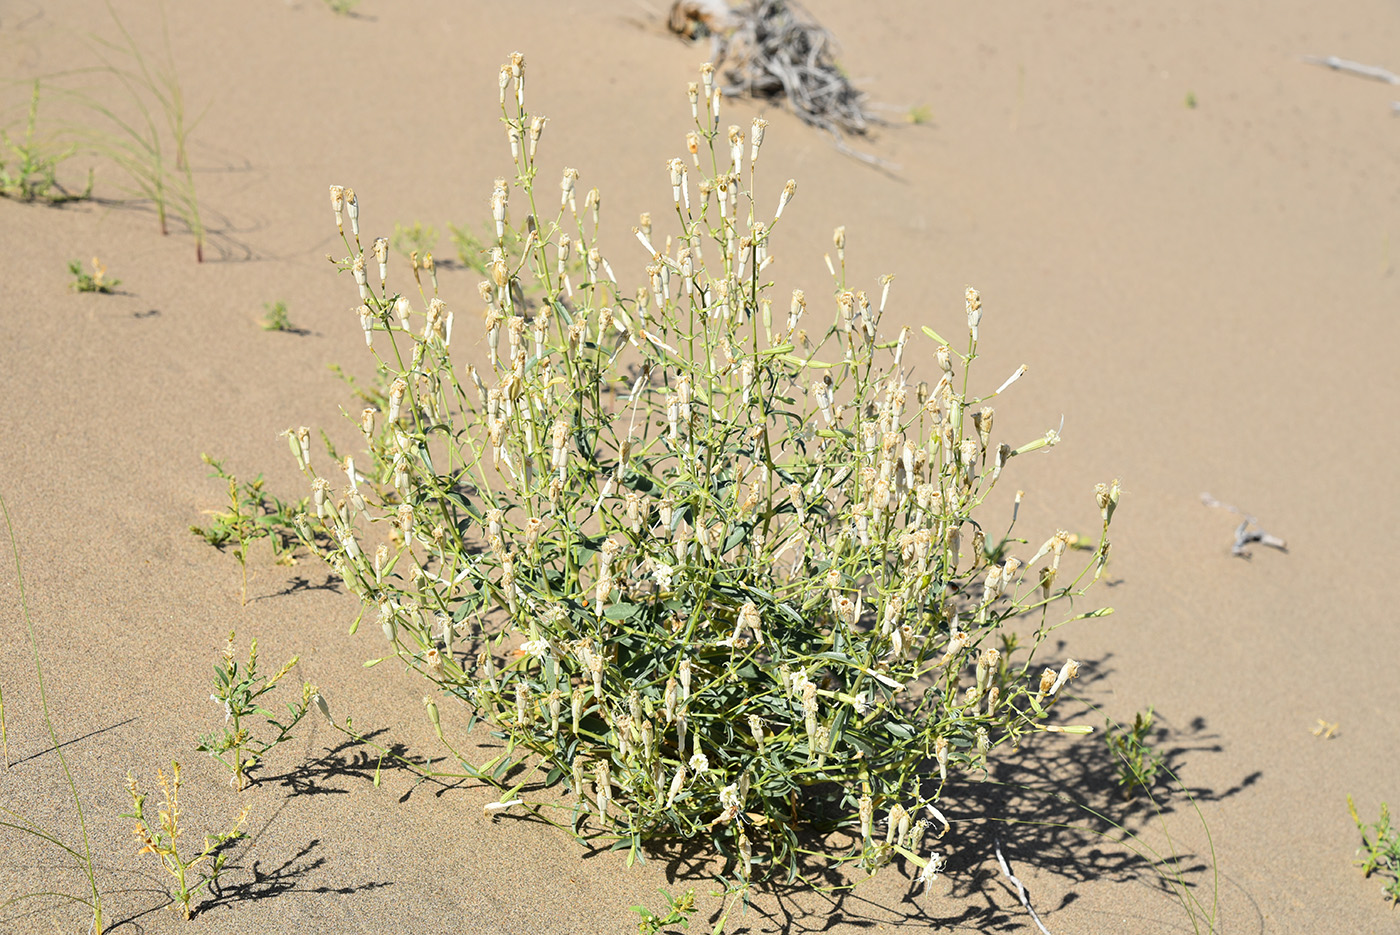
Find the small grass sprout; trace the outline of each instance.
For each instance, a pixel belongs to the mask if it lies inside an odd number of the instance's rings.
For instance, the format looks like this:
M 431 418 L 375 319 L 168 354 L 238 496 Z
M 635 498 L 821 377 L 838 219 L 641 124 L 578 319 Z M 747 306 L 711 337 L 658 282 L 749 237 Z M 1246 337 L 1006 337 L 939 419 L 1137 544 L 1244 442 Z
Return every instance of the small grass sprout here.
M 202 454 L 203 462 L 212 468 L 210 476 L 226 481 L 229 505 L 226 511 L 208 511 L 210 521 L 207 526 L 192 525 L 189 530 L 219 550 L 230 547 L 241 568 L 241 604 L 247 604 L 247 554 L 253 542 L 264 538 L 270 541 L 276 563 L 280 565 L 294 565 L 298 534 L 294 528 L 295 517 L 306 510 L 308 501 L 284 501 L 266 492 L 262 475 L 240 484 L 236 476 L 224 470 L 224 462 Z
M 1149 741 L 1153 735 L 1154 709 L 1150 707 L 1145 711 L 1136 713 L 1131 727 L 1108 720 L 1105 741 L 1116 762 L 1117 780 L 1125 798 L 1132 798 L 1137 790 L 1150 791 L 1164 762 L 1162 755 L 1151 747 Z
M 1368 824 L 1363 823 L 1352 798 L 1349 794 L 1347 800 L 1350 813 L 1362 838 L 1362 845 L 1358 850 L 1358 864 L 1367 878 L 1376 873 L 1386 881 L 1383 891 L 1393 904 L 1400 903 L 1400 831 L 1392 823 L 1388 803 L 1381 802 L 1378 821 Z
M 646 847 L 704 840 L 723 861 L 727 899 L 743 903 L 753 882 L 845 870 L 870 873 L 899 860 L 935 873 L 924 824 L 954 773 L 978 775 L 1037 733 L 1091 733 L 1092 726 L 1055 723 L 1053 708 L 1080 663 L 1042 659 L 1048 637 L 1067 622 L 1109 613 L 1076 606 L 1106 566 L 1118 482 L 1093 488 L 1103 525 L 1081 564 L 1065 531 L 1018 556 L 1014 514 L 994 531 L 985 501 L 1016 459 L 1058 444 L 1056 428 L 1016 447 L 995 436 L 993 403 L 1027 372 L 973 382 L 984 304 L 975 288 L 958 297 L 968 328 L 959 343 L 884 324 L 893 276 L 864 279 L 847 268 L 845 228 L 837 230 L 830 283 L 776 302 L 767 271 L 797 183 L 767 184 L 756 170 L 767 122 L 724 128 L 711 67 L 689 93 L 696 128 L 656 181 L 672 205 L 632 227 L 642 271 L 635 286 L 623 286 L 599 238 L 601 196 L 572 167 L 541 177 L 535 143 L 544 119 L 525 110 L 525 58 L 515 53 L 500 71 L 499 104 L 514 171 L 494 182 L 477 330 L 423 278 L 378 270 L 359 229 L 370 217 L 341 185 L 329 190 L 346 255 L 335 263 L 359 295 L 356 318 L 384 387 L 382 404 L 358 416 L 366 450 L 323 467 L 295 444 L 292 451 L 314 494 L 302 539 L 362 601 L 384 639 L 383 655 L 420 672 L 439 694 L 465 702 L 505 749 L 467 774 L 502 789 L 499 802 L 640 860 Z M 911 380 L 915 354 L 939 361 L 932 385 Z M 461 364 L 462 341 L 481 342 L 482 370 Z
M 307 713 L 317 693 L 309 683 L 303 685 L 299 702 L 286 702 L 287 713 L 285 722 L 277 719 L 272 711 L 262 706 L 259 699 L 273 690 L 277 684 L 300 660 L 295 655 L 270 677 L 258 672 L 257 639 L 251 641 L 247 664 L 240 667 L 235 658 L 235 633 L 231 631 L 219 662 L 215 664 L 214 691 L 209 698 L 224 707 L 225 723 L 221 731 L 206 734 L 200 738 L 196 750 L 207 753 L 232 772 L 231 783 L 241 792 L 250 782 L 249 774 L 269 751 L 291 737 L 291 732 Z M 271 735 L 266 737 L 254 736 L 250 722 L 263 717 Z
M 247 807 L 225 831 L 206 835 L 202 849 L 197 855 L 181 854 L 179 839 L 187 830 L 182 827 L 179 794 L 182 782 L 180 763 L 172 762 L 169 775 L 158 769 L 158 780 L 163 797 L 155 823 L 147 817 L 145 805 L 147 794 L 141 791 L 134 776 L 129 772 L 125 783 L 132 802 L 132 811 L 121 816 L 135 820 L 133 832 L 141 844 L 138 854 L 151 853 L 175 880 L 171 909 L 180 912 L 186 921 L 195 915 L 190 903 L 197 894 L 215 884 L 227 859 L 226 846 L 243 836 L 242 826 L 246 821 L 248 813 Z
M 68 270 L 75 279 L 68 285 L 71 290 L 81 293 L 90 293 L 113 294 L 121 283 L 121 280 L 108 278 L 106 266 L 96 257 L 92 257 L 92 273 L 83 270 L 80 260 L 72 260 L 68 265 Z
M 631 911 L 639 914 L 638 930 L 641 935 L 656 935 L 669 926 L 678 925 L 683 928 L 688 928 L 690 919 L 696 909 L 694 889 L 688 889 L 681 896 L 674 896 L 662 887 L 658 890 L 665 899 L 667 904 L 660 912 L 654 912 L 643 905 L 633 905 Z
M 323 0 L 330 11 L 337 15 L 346 16 L 352 15 L 362 0 Z
M 37 134 L 37 123 L 42 84 L 37 79 L 34 83 L 24 134 L 16 140 L 7 130 L 0 130 L 0 139 L 6 154 L 0 154 L 0 196 L 22 201 L 39 201 L 56 204 L 89 198 L 92 192 L 93 174 L 89 168 L 86 188 L 80 192 L 69 191 L 57 180 L 57 172 L 62 163 L 75 155 L 77 148 L 75 144 L 63 145 Z

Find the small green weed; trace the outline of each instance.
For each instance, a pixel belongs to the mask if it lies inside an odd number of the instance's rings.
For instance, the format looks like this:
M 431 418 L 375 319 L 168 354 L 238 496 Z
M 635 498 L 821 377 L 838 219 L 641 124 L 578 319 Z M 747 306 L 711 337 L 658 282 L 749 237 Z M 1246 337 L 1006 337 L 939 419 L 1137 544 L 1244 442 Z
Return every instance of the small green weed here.
M 94 292 L 104 294 L 112 294 L 121 283 L 121 280 L 106 278 L 107 267 L 95 256 L 92 260 L 93 273 L 84 272 L 80 260 L 71 260 L 67 268 L 74 279 L 70 285 L 70 289 L 82 293 Z
M 666 889 L 662 888 L 658 890 L 666 900 L 665 914 L 656 913 L 641 905 L 632 906 L 631 911 L 639 914 L 638 932 L 642 935 L 654 935 L 667 926 L 678 925 L 684 928 L 688 928 L 690 917 L 695 911 L 695 894 L 693 889 L 689 889 L 679 897 L 672 896 Z
M 41 83 L 35 80 L 24 133 L 21 139 L 13 139 L 6 130 L 0 130 L 0 139 L 7 153 L 0 160 L 0 196 L 22 201 L 41 201 L 53 204 L 85 199 L 91 196 L 93 176 L 89 169 L 87 188 L 81 192 L 71 192 L 58 182 L 56 175 L 60 165 L 75 154 L 76 146 L 57 146 L 36 135 L 38 111 L 41 93 Z
M 905 118 L 906 122 L 916 125 L 925 125 L 931 123 L 933 119 L 933 113 L 932 108 L 926 105 L 917 105 L 909 108 L 905 114 Z
M 352 15 L 359 4 L 360 0 L 323 0 L 330 11 L 338 15 L 346 16 Z
M 155 825 L 147 818 L 144 805 L 147 794 L 140 791 L 136 779 L 128 772 L 127 788 L 132 801 L 132 812 L 120 816 L 135 819 L 134 833 L 143 844 L 138 853 L 153 853 L 176 882 L 171 908 L 182 912 L 184 919 L 192 919 L 191 899 L 200 891 L 214 884 L 221 872 L 226 859 L 225 846 L 243 836 L 242 826 L 248 813 L 246 808 L 227 831 L 206 835 L 203 850 L 192 859 L 180 854 L 177 840 L 185 831 L 180 825 L 179 791 L 181 784 L 181 769 L 178 762 L 173 762 L 170 777 L 158 769 L 158 778 L 164 797 Z M 191 881 L 195 871 L 199 881 Z
M 1126 798 L 1131 798 L 1139 788 L 1146 791 L 1151 789 L 1163 764 L 1163 756 L 1149 745 L 1153 722 L 1153 708 L 1149 707 L 1146 711 L 1137 713 L 1131 727 L 1115 724 L 1109 719 L 1105 736 L 1106 742 L 1117 763 L 1117 780 Z
M 1366 878 L 1377 872 L 1388 881 L 1383 890 L 1393 903 L 1400 903 L 1400 830 L 1392 825 L 1388 804 L 1383 802 L 1380 807 L 1379 820 L 1370 824 L 1365 824 L 1361 821 L 1352 797 L 1348 795 L 1347 800 L 1350 813 L 1362 836 L 1362 847 L 1358 849 L 1359 858 L 1357 862 Z
M 260 322 L 261 328 L 266 331 L 291 332 L 297 330 L 290 320 L 286 303 L 281 300 L 274 303 L 263 303 L 266 315 Z
M 439 239 L 439 234 L 436 228 L 415 220 L 411 226 L 396 223 L 389 242 L 395 251 L 407 257 L 416 252 L 421 256 L 431 252 L 435 247 Z
M 228 487 L 229 507 L 226 511 L 209 511 L 211 521 L 208 526 L 191 525 L 190 531 L 221 550 L 230 544 L 242 571 L 242 604 L 247 604 L 247 555 L 253 541 L 264 538 L 270 541 L 277 564 L 290 565 L 296 562 L 294 553 L 298 538 L 295 529 L 295 515 L 305 512 L 308 500 L 304 498 L 295 502 L 282 500 L 265 492 L 261 473 L 252 481 L 240 484 L 235 476 L 224 470 L 223 462 L 204 454 L 201 459 L 213 469 L 210 476 L 226 481 Z
M 284 723 L 276 719 L 271 711 L 261 706 L 259 699 L 271 691 L 276 685 L 300 660 L 295 655 L 270 677 L 258 674 L 257 639 L 251 641 L 247 665 L 241 668 L 235 657 L 235 633 L 231 631 L 220 661 L 215 667 L 215 690 L 210 699 L 224 705 L 225 723 L 222 733 L 212 732 L 201 737 L 196 750 L 208 753 L 233 773 L 233 785 L 241 792 L 249 783 L 248 773 L 270 750 L 291 737 L 291 732 L 307 712 L 316 689 L 308 683 L 303 685 L 300 703 L 286 703 L 289 719 Z M 257 716 L 264 717 L 269 728 L 277 730 L 271 739 L 256 739 L 245 722 Z
M 1198 100 L 1193 91 L 1187 91 L 1184 101 L 1185 107 L 1189 109 L 1195 109 L 1198 105 Z

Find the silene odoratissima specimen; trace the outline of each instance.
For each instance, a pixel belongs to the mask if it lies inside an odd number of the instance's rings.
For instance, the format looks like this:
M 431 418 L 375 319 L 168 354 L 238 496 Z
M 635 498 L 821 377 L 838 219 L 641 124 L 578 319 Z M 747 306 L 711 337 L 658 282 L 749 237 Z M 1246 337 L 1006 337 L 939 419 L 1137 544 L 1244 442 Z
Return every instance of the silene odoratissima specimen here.
M 500 74 L 500 104 L 516 177 L 497 180 L 491 199 L 496 239 L 479 292 L 485 326 L 440 299 L 432 259 L 412 260 L 412 282 L 389 283 L 386 241 L 362 242 L 356 193 L 333 185 L 330 197 L 359 295 L 358 320 L 386 388 L 384 405 L 359 416 L 368 454 L 315 466 L 307 428 L 288 432 L 293 453 L 311 482 L 314 514 L 299 520 L 302 535 L 377 617 L 391 653 L 486 718 L 513 756 L 530 756 L 569 793 L 522 804 L 520 787 L 509 789 L 511 806 L 572 812 L 560 825 L 638 848 L 645 841 L 708 836 L 740 882 L 775 872 L 798 874 L 805 844 L 798 829 L 846 829 L 860 840 L 834 858 L 872 870 L 903 854 L 924 882 L 943 865 L 929 834 L 947 830 L 938 799 L 952 773 L 977 769 L 1033 731 L 1089 729 L 1046 724 L 1047 710 L 1079 667 L 1072 659 L 1037 672 L 1030 661 L 1052 623 L 1049 606 L 1079 595 L 1103 572 L 1118 484 L 1097 487 L 1104 531 L 1082 571 L 1060 571 L 1071 536 L 1059 532 L 1024 563 L 988 541 L 976 513 L 1012 458 L 1056 444 L 1055 430 L 1018 448 L 994 441 L 991 400 L 1023 375 L 1024 366 L 987 396 L 971 395 L 967 368 L 976 355 L 982 301 L 968 288 L 965 352 L 925 328 L 941 372 L 932 386 L 907 380 L 916 335 L 881 333 L 891 276 L 869 294 L 846 285 L 844 229 L 836 231 L 829 321 L 798 291 L 775 313 L 765 279 L 771 242 L 797 186 L 764 187 L 755 179 L 766 123 L 721 128 L 719 90 L 707 65 L 688 93 L 695 122 L 684 157 L 669 160 L 673 233 L 661 235 L 646 214 L 634 230 L 646 272 L 635 292 L 622 288 L 598 246 L 600 197 L 569 167 L 542 177 L 536 151 L 547 121 L 524 110 L 524 59 L 514 54 Z M 1013 662 L 1008 620 L 1026 615 L 1030 652 Z M 484 339 L 489 368 L 460 363 Z

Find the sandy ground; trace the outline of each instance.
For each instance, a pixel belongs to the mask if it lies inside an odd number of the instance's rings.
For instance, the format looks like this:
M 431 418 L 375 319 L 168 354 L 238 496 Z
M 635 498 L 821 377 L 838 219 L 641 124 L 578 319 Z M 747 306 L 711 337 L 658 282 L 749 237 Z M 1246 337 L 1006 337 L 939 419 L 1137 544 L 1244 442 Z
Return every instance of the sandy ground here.
M 1357 841 L 1344 796 L 1373 818 L 1382 798 L 1400 804 L 1400 672 L 1391 588 L 1400 505 L 1390 481 L 1400 449 L 1388 411 L 1400 398 L 1393 351 L 1400 334 L 1400 199 L 1393 88 L 1300 63 L 1309 52 L 1395 67 L 1400 8 L 1393 3 L 968 4 L 808 2 L 842 44 L 842 62 L 878 102 L 930 110 L 931 124 L 890 128 L 862 145 L 901 167 L 885 174 L 853 162 L 784 111 L 739 100 L 726 106 L 736 124 L 764 112 L 772 122 L 763 156 L 771 192 L 791 175 L 801 186 L 778 249 L 780 277 L 820 293 L 832 227 L 846 224 L 854 279 L 897 274 L 888 329 L 907 323 L 957 331 L 966 283 L 983 291 L 984 378 L 1032 367 L 998 410 L 997 431 L 1028 440 L 1064 419 L 1064 443 L 1049 456 L 1017 460 L 1027 535 L 1094 525 L 1093 482 L 1123 479 L 1110 586 L 1098 594 L 1117 614 L 1063 631 L 1066 652 L 1092 662 L 1082 693 L 1115 717 L 1155 704 L 1182 781 L 1196 793 L 1200 818 L 1178 792 L 1162 823 L 1141 807 L 1110 812 L 1159 849 L 1169 833 L 1202 900 L 1219 891 L 1219 932 L 1395 932 L 1400 916 L 1350 862 Z M 638 212 L 667 206 L 665 167 L 690 123 L 682 88 L 706 53 L 661 34 L 646 3 L 465 4 L 448 0 L 364 0 L 356 17 L 335 17 L 318 1 L 173 4 L 168 18 L 185 95 L 206 112 L 191 150 L 213 240 L 200 267 L 184 233 L 161 238 L 143 207 L 99 202 L 52 209 L 0 201 L 1 489 L 15 517 L 56 725 L 79 786 L 114 930 L 217 932 L 633 932 L 630 903 L 658 904 L 657 886 L 699 889 L 702 918 L 718 909 L 702 874 L 665 854 L 626 872 L 618 855 L 586 852 L 543 826 L 480 817 L 486 790 L 421 784 L 391 769 L 373 786 L 374 758 L 314 725 L 274 756 L 249 801 L 251 838 L 236 849 L 219 895 L 187 926 L 170 914 L 154 864 L 134 854 L 121 782 L 128 768 L 148 777 L 173 756 L 186 762 L 186 818 L 200 831 L 237 812 L 238 798 L 192 739 L 218 723 L 207 680 L 228 629 L 260 638 L 265 660 L 301 654 L 300 676 L 321 684 L 336 713 L 417 753 L 438 753 L 421 708 L 422 682 L 390 665 L 365 670 L 375 637 L 345 635 L 357 605 L 309 561 L 288 570 L 254 557 L 248 607 L 239 607 L 237 565 L 185 531 L 222 497 L 198 460 L 205 451 L 287 493 L 302 493 L 279 430 L 294 424 L 335 425 L 346 395 L 325 364 L 365 364 L 347 289 L 323 258 L 335 245 L 326 184 L 354 185 L 371 236 L 400 222 L 481 222 L 492 178 L 510 166 L 495 108 L 495 71 L 511 49 L 527 54 L 532 105 L 549 116 L 546 165 L 573 165 L 602 192 L 612 265 L 630 282 L 644 263 L 628 232 Z M 895 867 L 849 896 L 766 892 L 731 932 L 1034 931 L 992 856 L 999 841 L 1052 933 L 1190 931 L 1152 869 L 1110 841 L 1034 825 L 1077 817 L 1053 798 L 967 783 L 948 795 L 950 872 L 930 894 L 910 898 L 908 873 Z M 73 839 L 76 817 L 42 721 L 12 572 L 0 573 L 0 663 L 14 764 L 0 776 L 0 801 Z M 21 0 L 0 5 L 4 78 L 25 78 L 92 63 L 88 31 L 112 35 L 106 10 L 94 0 Z M 12 835 L 0 855 L 0 894 L 80 886 L 55 850 Z M 1090 798 L 1104 764 L 1095 739 L 1038 743 L 1022 762 Z M 1253 511 L 1290 549 L 1230 556 L 1235 517 L 1200 505 L 1203 490 Z M 4 932 L 82 931 L 82 914 L 44 900 L 0 912 Z M 116 297 L 68 293 L 66 261 L 98 255 L 124 283 Z M 132 34 L 154 48 L 161 24 L 154 3 L 117 3 Z M 254 321 L 276 299 L 307 334 L 264 333 Z M 474 305 L 474 276 L 446 271 L 444 295 Z M 1310 733 L 1320 718 L 1340 725 L 1331 741 Z M 465 725 L 465 711 L 444 709 L 448 731 Z

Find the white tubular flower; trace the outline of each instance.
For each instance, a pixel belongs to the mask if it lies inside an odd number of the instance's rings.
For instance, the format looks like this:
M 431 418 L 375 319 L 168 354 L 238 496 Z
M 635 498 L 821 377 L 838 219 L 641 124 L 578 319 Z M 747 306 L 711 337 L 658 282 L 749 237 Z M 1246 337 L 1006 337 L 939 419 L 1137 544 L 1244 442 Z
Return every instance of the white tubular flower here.
M 1079 673 L 1080 664 L 1070 657 L 1063 665 L 1058 675 L 1050 688 L 1049 693 L 1052 697 L 1058 694 L 1058 693 L 1068 681 L 1075 679 Z
M 922 890 L 942 871 L 945 861 L 937 852 L 931 852 L 924 866 L 914 881 L 914 887 L 916 891 Z
M 756 117 L 752 120 L 750 138 L 751 142 L 750 153 L 750 164 L 756 163 L 768 123 L 766 120 L 760 117 Z
M 600 761 L 595 768 L 595 779 L 596 801 L 600 818 L 606 819 L 608 806 L 611 800 L 610 777 L 610 768 L 608 762 Z
M 683 763 L 677 769 L 671 781 L 666 802 L 667 807 L 671 805 L 684 787 L 687 776 L 686 767 Z
M 789 179 L 786 183 L 780 197 L 778 205 L 774 217 L 775 221 L 781 217 L 783 211 L 794 195 L 797 187 L 795 180 Z
M 524 804 L 523 800 L 516 798 L 508 801 L 488 803 L 483 806 L 483 816 L 490 817 L 497 813 L 507 810 L 516 805 Z
M 697 749 L 695 753 L 689 759 L 689 766 L 698 776 L 707 771 L 709 767 L 709 761 L 705 754 Z
M 330 197 L 337 224 L 338 232 L 343 233 L 344 188 L 339 185 L 330 185 L 329 188 Z
M 388 422 L 395 423 L 399 418 L 404 397 L 408 388 L 408 383 L 401 377 L 397 377 L 390 386 L 389 399 L 389 411 L 387 415 Z
M 491 201 L 492 213 L 496 229 L 496 235 L 499 242 L 504 236 L 504 224 L 508 199 L 508 192 L 503 188 L 496 188 L 493 193 Z M 512 139 L 513 146 L 517 144 L 518 138 L 518 132 Z
M 678 209 L 682 203 L 682 189 L 685 183 L 686 168 L 682 160 L 674 158 L 668 162 L 668 166 L 673 193 L 673 201 Z M 686 201 L 688 202 L 688 195 Z
M 966 290 L 965 295 L 968 325 L 973 343 L 977 341 L 979 336 L 979 326 L 982 315 L 980 295 L 977 290 L 970 286 Z
M 587 763 L 587 758 L 581 755 L 576 755 L 571 765 L 572 790 L 577 797 L 582 798 L 584 794 L 584 776 Z
M 577 213 L 575 190 L 575 185 L 579 177 L 577 170 L 567 166 L 563 171 L 563 176 L 561 182 L 561 208 L 567 205 L 576 216 Z M 563 246 L 561 242 L 561 265 L 563 257 Z
M 366 301 L 369 296 L 369 291 L 367 285 L 367 276 L 365 260 L 363 252 L 360 252 L 356 257 L 352 265 L 352 272 L 359 291 L 360 298 L 362 302 Z
M 358 239 L 360 231 L 359 226 L 359 206 L 354 191 L 349 188 L 344 188 L 343 193 L 346 212 L 351 222 L 352 234 Z
M 746 627 L 752 632 L 755 643 L 761 646 L 765 644 L 761 628 L 761 616 L 756 606 L 751 600 L 743 605 L 739 615 L 739 621 L 740 627 Z
M 762 718 L 756 714 L 750 714 L 747 719 L 750 730 L 761 752 L 763 751 L 765 740 L 765 733 Z

